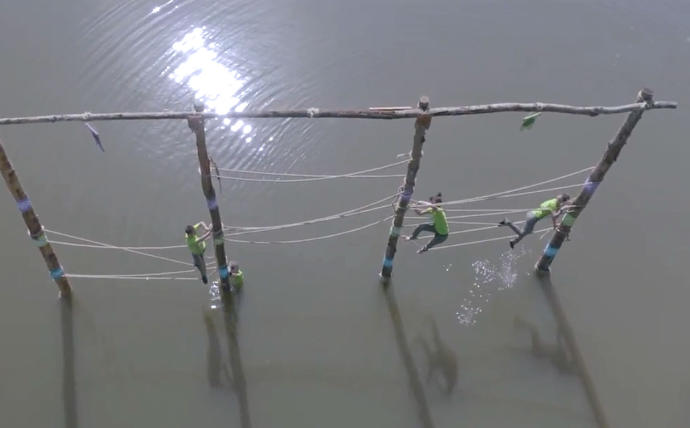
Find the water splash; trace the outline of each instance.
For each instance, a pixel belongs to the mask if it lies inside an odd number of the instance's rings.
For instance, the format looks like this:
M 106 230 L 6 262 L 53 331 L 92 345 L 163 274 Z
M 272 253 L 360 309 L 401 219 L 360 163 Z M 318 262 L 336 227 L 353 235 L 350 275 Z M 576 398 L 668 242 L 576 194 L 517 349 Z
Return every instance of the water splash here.
M 211 309 L 215 309 L 221 306 L 220 287 L 219 289 L 218 282 L 214 281 L 209 287 L 209 293 L 210 299 L 209 305 Z
M 488 259 L 478 260 L 472 264 L 475 274 L 475 279 L 472 286 L 468 291 L 468 296 L 464 298 L 456 314 L 459 323 L 465 325 L 475 325 L 477 322 L 477 316 L 482 312 L 484 304 L 488 303 L 493 295 L 498 292 L 513 287 L 518 277 L 517 268 L 517 262 L 521 257 L 530 253 L 524 246 L 519 246 L 517 249 L 500 254 L 498 264 Z

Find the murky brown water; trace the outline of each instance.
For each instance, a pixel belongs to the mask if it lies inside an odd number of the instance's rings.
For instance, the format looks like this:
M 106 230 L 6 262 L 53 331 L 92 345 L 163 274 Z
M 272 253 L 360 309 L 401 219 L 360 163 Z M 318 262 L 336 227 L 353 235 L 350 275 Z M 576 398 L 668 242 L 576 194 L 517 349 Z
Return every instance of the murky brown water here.
M 210 0 L 5 2 L 0 7 L 0 117 L 73 112 L 185 110 L 199 97 L 213 110 L 406 105 L 427 94 L 434 106 L 534 100 L 582 104 L 629 103 L 642 86 L 654 88 L 657 98 L 680 101 L 680 110 L 647 112 L 556 261 L 552 277 L 612 427 L 687 426 L 690 422 L 690 342 L 686 330 L 690 297 L 686 216 L 690 209 L 687 181 L 690 47 L 690 5 L 683 1 L 430 1 L 216 1 Z M 532 235 L 512 254 L 503 241 L 415 255 L 415 245 L 400 243 L 391 295 L 383 293 L 377 281 L 389 224 L 336 238 L 291 245 L 228 244 L 229 252 L 246 273 L 246 288 L 238 307 L 238 343 L 234 348 L 208 289 L 196 281 L 72 279 L 75 296 L 72 313 L 63 308 L 9 195 L 0 191 L 2 282 L 0 289 L 0 413 L 5 426 L 241 426 L 241 405 L 225 373 L 232 374 L 230 350 L 241 356 L 249 413 L 253 427 L 424 427 L 409 376 L 418 371 L 433 426 L 594 426 L 594 420 L 579 379 L 532 355 L 529 330 L 513 325 L 516 316 L 538 327 L 543 342 L 555 343 L 556 326 L 550 307 L 530 271 L 546 241 Z M 101 153 L 79 123 L 0 127 L 0 136 L 43 223 L 51 229 L 119 245 L 140 246 L 181 244 L 184 224 L 209 217 L 199 185 L 193 136 L 183 121 L 96 123 L 107 152 Z M 498 191 L 551 178 L 595 163 L 624 117 L 585 118 L 544 115 L 530 132 L 519 132 L 520 114 L 435 119 L 429 132 L 415 195 L 420 199 L 441 190 L 449 200 Z M 221 168 L 336 174 L 389 164 L 411 147 L 412 121 L 325 120 L 210 121 L 207 127 L 210 153 Z M 220 205 L 224 221 L 235 226 L 289 223 L 345 211 L 394 193 L 400 178 L 373 180 L 328 180 L 301 183 L 223 182 Z M 125 274 L 182 270 L 185 266 L 112 250 L 55 246 L 66 271 L 87 274 Z M 451 395 L 426 378 L 428 367 L 420 339 L 432 341 L 431 318 L 457 361 L 457 384 Z M 300 239 L 348 230 L 390 215 L 386 210 L 358 217 L 256 235 L 265 240 Z M 467 207 L 528 208 L 546 198 L 539 194 Z M 449 244 L 501 236 L 498 230 L 450 237 Z M 184 248 L 155 253 L 188 262 Z M 465 219 L 492 223 L 497 216 Z M 451 224 L 454 231 L 477 226 Z

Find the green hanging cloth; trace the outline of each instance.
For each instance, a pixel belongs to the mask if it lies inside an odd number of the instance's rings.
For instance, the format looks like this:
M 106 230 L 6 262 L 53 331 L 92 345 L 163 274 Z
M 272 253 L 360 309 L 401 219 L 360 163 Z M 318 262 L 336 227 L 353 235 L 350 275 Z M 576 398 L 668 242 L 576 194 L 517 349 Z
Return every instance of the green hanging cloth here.
M 541 114 L 541 112 L 537 112 L 526 116 L 522 118 L 522 124 L 520 130 L 531 129 L 534 124 L 536 120 Z

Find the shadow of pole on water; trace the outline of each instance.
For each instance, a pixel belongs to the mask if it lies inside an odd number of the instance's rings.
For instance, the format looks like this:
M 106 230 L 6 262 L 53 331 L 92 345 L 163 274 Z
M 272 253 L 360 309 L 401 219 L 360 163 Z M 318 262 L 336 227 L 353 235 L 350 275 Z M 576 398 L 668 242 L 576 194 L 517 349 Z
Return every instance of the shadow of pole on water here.
M 548 274 L 537 278 L 556 320 L 558 329 L 569 351 L 576 369 L 575 372 L 579 377 L 583 385 L 589 403 L 597 423 L 600 428 L 608 428 L 609 426 L 605 416 L 603 408 L 597 394 L 594 384 L 588 371 L 583 357 L 578 346 L 572 329 L 569 323 L 556 291 Z
M 241 360 L 240 350 L 237 338 L 237 329 L 238 319 L 233 296 L 230 292 L 220 291 L 222 305 L 214 309 L 207 309 L 204 313 L 204 321 L 209 341 L 207 359 L 207 375 L 210 386 L 219 387 L 223 385 L 222 374 L 227 379 L 236 393 L 240 410 L 241 428 L 251 428 L 251 423 L 246 380 Z M 227 372 L 226 366 L 222 363 L 220 340 L 212 316 L 213 312 L 222 314 L 226 333 L 231 373 Z
M 434 426 L 422 384 L 419 378 L 419 374 L 414 362 L 405 333 L 398 305 L 393 290 L 393 284 L 389 283 L 383 286 L 383 292 L 386 299 L 387 305 L 394 329 L 396 340 L 401 357 L 408 376 L 409 381 L 412 392 L 417 405 L 418 415 L 423 428 L 433 428 Z
M 59 303 L 60 305 L 61 327 L 63 361 L 62 378 L 62 384 L 63 406 L 65 425 L 66 428 L 78 428 L 75 377 L 74 346 L 73 313 L 73 304 L 71 295 L 60 299 Z

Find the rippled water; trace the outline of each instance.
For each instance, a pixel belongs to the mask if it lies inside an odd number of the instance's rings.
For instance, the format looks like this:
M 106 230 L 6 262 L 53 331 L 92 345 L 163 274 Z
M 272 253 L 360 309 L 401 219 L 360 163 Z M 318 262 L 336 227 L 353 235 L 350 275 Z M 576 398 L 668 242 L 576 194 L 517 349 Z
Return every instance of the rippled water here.
M 654 88 L 657 98 L 680 101 L 679 111 L 647 112 L 554 265 L 553 281 L 612 426 L 687 426 L 690 383 L 686 368 L 690 347 L 685 330 L 688 298 L 686 219 L 690 206 L 686 183 L 690 49 L 690 8 L 685 1 L 582 1 L 240 0 L 110 0 L 37 1 L 0 3 L 0 117 L 75 112 L 190 110 L 198 100 L 214 111 L 274 108 L 362 108 L 386 105 L 413 105 L 420 95 L 429 95 L 433 106 L 534 100 L 580 104 L 627 104 L 642 86 Z M 229 328 L 216 291 L 195 281 L 74 279 L 75 301 L 71 309 L 55 302 L 55 292 L 9 195 L 0 196 L 3 285 L 0 289 L 0 413 L 7 426 L 245 426 L 248 414 L 254 427 L 353 426 L 424 427 L 420 413 L 424 400 L 434 426 L 595 426 L 580 380 L 532 354 L 531 335 L 514 324 L 516 317 L 533 327 L 545 344 L 555 344 L 557 330 L 551 309 L 531 270 L 547 239 L 528 237 L 512 252 L 504 240 L 417 255 L 413 244 L 400 242 L 390 294 L 382 291 L 377 279 L 389 227 L 387 221 L 356 233 L 299 244 L 227 244 L 230 257 L 239 261 L 246 277 L 234 328 Z M 183 225 L 209 217 L 201 190 L 193 135 L 184 121 L 94 122 L 106 151 L 95 148 L 88 131 L 79 123 L 0 127 L 0 136 L 46 228 L 118 245 L 139 246 L 183 244 Z M 415 195 L 420 200 L 441 190 L 449 200 L 496 192 L 560 175 L 595 163 L 623 117 L 573 118 L 543 115 L 530 132 L 519 132 L 520 115 L 434 119 L 428 134 Z M 209 120 L 206 124 L 209 153 L 219 168 L 307 174 L 342 174 L 395 162 L 411 148 L 412 121 L 272 120 Z M 400 177 L 283 183 L 225 180 L 217 193 L 226 225 L 279 225 L 341 213 L 396 192 Z M 184 266 L 120 251 L 78 247 L 57 247 L 61 262 L 69 272 L 117 275 L 182 270 Z M 332 221 L 248 235 L 257 240 L 293 240 L 332 234 L 366 225 L 391 214 L 387 209 Z M 422 344 L 435 344 L 431 320 L 438 326 L 440 340 L 457 361 L 457 385 L 450 396 L 426 377 L 430 362 Z M 499 237 L 505 232 L 499 228 L 449 237 L 448 244 Z M 530 208 L 544 199 L 540 194 L 481 207 Z M 171 249 L 156 254 L 189 263 L 186 249 Z M 401 165 L 384 173 L 405 173 Z M 492 223 L 497 217 L 469 219 Z

